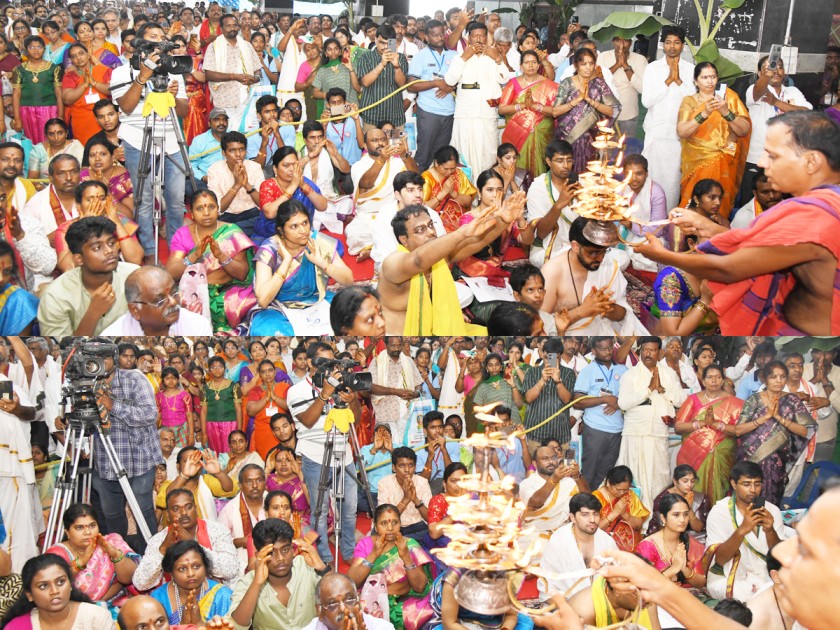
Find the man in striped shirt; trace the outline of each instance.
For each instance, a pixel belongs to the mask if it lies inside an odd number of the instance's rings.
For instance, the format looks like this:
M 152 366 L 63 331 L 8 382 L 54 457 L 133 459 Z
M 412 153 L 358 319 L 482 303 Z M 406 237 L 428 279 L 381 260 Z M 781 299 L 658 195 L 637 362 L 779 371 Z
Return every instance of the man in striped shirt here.
M 382 25 L 377 28 L 376 33 L 375 47 L 368 52 L 360 54 L 355 62 L 355 69 L 363 88 L 360 100 L 360 110 L 395 92 L 391 97 L 375 107 L 362 113 L 363 129 L 365 133 L 383 121 L 389 121 L 401 132 L 405 124 L 405 112 L 402 91 L 397 92 L 406 82 L 408 67 L 405 55 L 389 50 L 389 40 L 396 40 L 396 33 L 392 25 Z

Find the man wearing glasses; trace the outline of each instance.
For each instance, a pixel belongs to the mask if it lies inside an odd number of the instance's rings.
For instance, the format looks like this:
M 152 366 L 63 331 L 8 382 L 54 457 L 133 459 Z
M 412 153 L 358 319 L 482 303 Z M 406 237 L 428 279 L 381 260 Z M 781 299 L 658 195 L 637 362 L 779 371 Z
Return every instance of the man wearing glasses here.
M 201 315 L 181 306 L 181 295 L 172 278 L 166 270 L 158 267 L 148 266 L 134 270 L 125 281 L 125 297 L 128 307 L 128 311 L 102 332 L 107 336 L 150 336 L 203 335 L 212 336 L 212 326 L 209 319 Z M 184 296 L 186 302 L 200 306 L 201 302 L 191 296 Z
M 355 584 L 347 575 L 336 573 L 329 573 L 321 579 L 316 588 L 315 594 L 318 616 L 307 626 L 302 630 L 341 630 L 347 626 L 346 617 L 352 619 L 357 630 L 393 630 L 393 625 L 386 619 L 378 618 L 363 612 L 360 599 Z M 378 604 L 374 602 L 370 605 L 375 608 Z M 354 627 L 352 622 L 349 627 Z

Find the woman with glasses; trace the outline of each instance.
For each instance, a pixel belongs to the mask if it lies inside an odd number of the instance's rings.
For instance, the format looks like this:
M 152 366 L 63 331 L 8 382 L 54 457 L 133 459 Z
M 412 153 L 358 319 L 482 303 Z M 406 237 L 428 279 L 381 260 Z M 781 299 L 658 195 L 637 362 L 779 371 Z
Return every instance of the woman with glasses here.
M 459 226 L 459 221 L 462 215 L 472 204 L 477 192 L 464 172 L 459 166 L 460 158 L 458 151 L 453 146 L 444 146 L 435 152 L 433 165 L 421 175 L 424 179 L 423 202 L 437 211 L 440 215 L 447 232 L 455 231 Z
M 80 218 L 90 216 L 105 216 L 117 225 L 115 235 L 119 245 L 121 258 L 126 262 L 141 265 L 144 253 L 142 247 L 135 237 L 138 227 L 136 223 L 127 217 L 118 213 L 109 195 L 107 186 L 102 182 L 95 180 L 91 180 L 80 183 L 76 190 L 76 202 L 81 216 L 70 220 L 58 226 L 54 238 L 54 244 L 58 258 L 57 266 L 62 273 L 76 267 L 75 259 L 66 244 L 65 235 L 69 227 Z
M 129 547 L 119 534 L 101 534 L 96 514 L 91 506 L 83 503 L 76 503 L 67 508 L 62 519 L 66 538 L 60 543 L 51 547 L 46 551 L 60 557 L 68 563 L 73 579 L 73 585 L 95 602 L 105 602 L 112 608 L 119 608 L 127 598 L 128 594 L 126 588 L 131 586 L 134 573 L 141 557 Z
M 353 563 L 346 573 L 360 589 L 367 584 L 373 590 L 384 581 L 388 602 L 387 617 L 397 630 L 419 630 L 433 615 L 428 596 L 431 584 L 437 573 L 435 563 L 418 542 L 401 534 L 400 514 L 396 506 L 388 504 L 378 505 L 374 515 L 374 529 L 371 535 L 361 539 L 356 546 Z

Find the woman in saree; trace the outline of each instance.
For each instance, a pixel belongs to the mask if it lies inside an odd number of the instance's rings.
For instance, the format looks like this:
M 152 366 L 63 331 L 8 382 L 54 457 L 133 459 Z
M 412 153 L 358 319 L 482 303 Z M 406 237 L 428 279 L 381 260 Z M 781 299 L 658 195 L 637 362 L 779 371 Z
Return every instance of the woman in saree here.
M 0 32 L 0 75 L 8 80 L 10 79 L 14 68 L 21 64 L 21 59 L 13 50 L 11 45 L 4 32 Z
M 751 395 L 744 403 L 736 428 L 738 439 L 736 461 L 750 461 L 760 465 L 763 473 L 762 496 L 770 503 L 780 505 L 789 472 L 796 463 L 817 429 L 816 422 L 800 398 L 794 394 L 784 392 L 789 370 L 782 361 L 770 361 L 762 369 L 766 389 Z
M 28 175 L 30 179 L 49 179 L 49 164 L 56 155 L 63 154 L 71 155 L 81 162 L 84 152 L 84 147 L 77 139 L 68 139 L 69 129 L 67 124 L 62 118 L 51 118 L 44 124 L 44 141 L 33 146 L 29 156 Z
M 302 49 L 305 56 L 305 60 L 298 68 L 294 86 L 295 92 L 304 94 L 304 105 L 307 120 L 318 120 L 315 92 L 313 84 L 323 60 L 320 45 L 316 42 L 312 41 L 303 43 Z
M 400 514 L 396 506 L 384 504 L 377 507 L 374 514 L 374 533 L 361 539 L 356 546 L 353 563 L 346 573 L 360 590 L 371 578 L 384 578 L 387 586 L 389 608 L 387 617 L 397 630 L 417 630 L 430 620 L 433 613 L 429 599 L 430 586 L 437 573 L 433 560 L 416 541 L 401 535 Z
M 277 229 L 275 223 L 279 206 L 286 201 L 293 200 L 300 202 L 306 210 L 311 225 L 314 221 L 316 211 L 323 211 L 327 209 L 328 202 L 314 182 L 303 175 L 306 162 L 299 159 L 292 142 L 292 145 L 283 146 L 276 150 L 271 158 L 275 177 L 264 180 L 260 187 L 260 217 L 256 220 L 254 228 L 255 235 L 260 238 L 259 245 L 264 240 L 274 237 Z M 283 126 L 280 130 L 287 129 L 293 129 L 289 126 Z
M 707 583 L 703 562 L 706 547 L 689 534 L 691 507 L 687 500 L 678 494 L 668 494 L 661 501 L 652 519 L 658 522 L 659 528 L 657 532 L 649 535 L 638 544 L 636 553 L 647 560 L 666 577 L 683 587 L 702 591 Z
M 76 202 L 80 216 L 60 224 L 56 229 L 53 242 L 57 255 L 57 267 L 61 272 L 65 272 L 76 267 L 75 258 L 68 248 L 65 237 L 66 233 L 70 226 L 80 218 L 90 216 L 104 216 L 111 220 L 116 226 L 115 234 L 120 250 L 120 255 L 123 261 L 138 265 L 142 264 L 143 250 L 136 237 L 138 226 L 134 221 L 118 213 L 110 198 L 107 186 L 98 180 L 91 180 L 80 183 L 76 190 Z
M 675 432 L 682 437 L 682 444 L 677 455 L 677 465 L 689 465 L 697 474 L 697 480 L 694 486 L 696 492 L 708 496 L 712 504 L 727 495 L 730 489 L 729 478 L 730 469 L 735 464 L 735 444 L 736 426 L 744 404 L 742 400 L 724 391 L 724 369 L 716 364 L 710 364 L 699 374 L 703 387 L 701 392 L 690 395 L 678 410 L 675 423 Z
M 260 385 L 259 372 L 259 366 L 263 360 L 267 358 L 266 348 L 262 341 L 254 340 L 248 344 L 248 353 L 251 359 L 251 363 L 240 368 L 238 380 L 246 407 L 249 394 L 254 387 Z M 274 379 L 277 384 L 282 382 L 292 385 L 288 374 L 282 369 L 275 369 Z M 249 419 L 245 430 L 250 442 L 254 429 L 254 417 L 246 413 Z M 260 431 L 264 436 L 270 434 L 270 428 L 266 420 L 265 431 Z M 265 457 L 264 451 L 261 457 Z
M 292 501 L 291 506 L 294 512 L 300 515 L 300 521 L 302 525 L 311 526 L 311 503 L 307 486 L 304 480 L 300 462 L 298 462 L 293 451 L 287 447 L 281 445 L 272 451 L 272 454 L 268 457 L 266 467 L 266 491 L 283 491 L 291 497 Z
M 662 500 L 669 495 L 677 495 L 684 500 L 689 507 L 687 532 L 701 543 L 705 543 L 705 533 L 706 521 L 711 505 L 708 495 L 694 490 L 697 480 L 697 473 L 690 465 L 682 464 L 675 467 L 673 475 L 673 485 L 663 491 L 654 498 L 652 510 L 654 517 L 649 520 L 647 532 L 648 537 L 661 530 L 663 525 L 663 519 L 656 518 L 655 514 L 659 511 Z
M 10 335 L 31 334 L 31 330 L 37 319 L 38 298 L 25 289 L 24 265 L 17 251 L 8 241 L 0 239 L 0 335 Z
M 597 123 L 603 119 L 615 121 L 621 109 L 620 103 L 603 79 L 597 66 L 595 52 L 587 48 L 581 48 L 573 55 L 573 63 L 576 71 L 574 75 L 560 82 L 554 107 L 553 114 L 556 119 L 555 138 L 569 142 L 573 146 L 574 172 L 581 173 L 587 171 L 587 163 L 595 158 L 595 150 L 592 146 Z
M 98 18 L 92 21 L 90 25 L 93 32 L 93 37 L 90 45 L 92 50 L 91 55 L 101 63 L 113 69 L 123 64 L 118 56 L 119 52 L 115 45 L 107 41 L 109 31 L 104 19 Z M 80 43 L 85 43 L 80 36 Z
M 554 136 L 553 106 L 557 96 L 558 83 L 539 75 L 540 59 L 535 50 L 527 50 L 521 54 L 521 68 L 523 74 L 510 80 L 503 90 L 499 103 L 499 114 L 505 116 L 506 124 L 501 138 L 503 143 L 512 143 L 520 153 L 516 165 L 526 170 L 533 177 L 539 176 L 547 170 L 545 158 L 545 148 Z
M 26 20 L 22 19 L 17 19 L 13 21 L 9 35 L 10 39 L 9 44 L 14 52 L 15 51 L 20 60 L 24 62 L 28 60 L 25 43 L 25 39 L 32 35 L 32 28 Z
M 323 300 L 331 301 L 335 293 L 327 291 L 328 282 L 332 278 L 339 284 L 348 285 L 353 283 L 353 274 L 337 253 L 337 241 L 320 231 L 313 236 L 308 211 L 301 202 L 294 199 L 279 204 L 275 220 L 276 234 L 263 243 L 256 254 L 255 292 L 261 309 L 252 316 L 250 333 L 255 336 L 276 334 L 291 335 L 301 331 L 295 331 L 280 307 L 303 308 L 310 307 Z
M 621 550 L 633 552 L 642 538 L 641 531 L 644 522 L 651 513 L 642 503 L 631 487 L 633 482 L 632 472 L 627 466 L 619 465 L 609 471 L 603 485 L 592 493 L 598 498 L 602 505 L 599 527 L 610 535 Z
M 548 59 L 547 53 L 539 48 L 540 44 L 540 38 L 539 33 L 535 30 L 530 28 L 523 31 L 518 37 L 517 51 L 520 56 L 527 52 L 532 52 L 536 54 L 539 62 L 539 68 L 538 73 L 543 76 L 553 79 L 556 73 L 556 69 Z M 520 68 L 519 71 L 524 73 L 524 69 Z
M 129 595 L 126 590 L 132 583 L 132 578 L 141 557 L 129 547 L 119 534 L 101 534 L 98 520 L 92 506 L 82 503 L 75 503 L 67 508 L 62 518 L 66 538 L 60 543 L 49 548 L 46 552 L 56 554 L 68 562 L 73 578 L 73 585 L 95 602 L 105 602 L 110 607 L 119 608 Z
M 232 479 L 238 479 L 239 472 L 246 465 L 251 464 L 255 464 L 264 469 L 265 463 L 258 453 L 248 450 L 248 442 L 247 437 L 244 431 L 237 429 L 230 432 L 228 439 L 229 452 L 220 454 L 218 459 L 221 467 L 228 475 Z
M 109 68 L 113 69 L 122 64 L 116 53 L 104 46 L 98 44 L 94 32 L 94 27 L 89 23 L 84 21 L 77 24 L 75 30 L 79 42 L 86 47 L 90 55 L 91 61 L 97 64 L 101 64 Z M 69 64 L 69 60 L 65 60 L 65 65 Z M 108 46 L 113 46 L 109 43 Z
M 520 234 L 515 222 L 484 248 L 458 263 L 458 267 L 463 274 L 470 277 L 505 278 L 509 277 L 509 272 L 502 269 L 502 261 L 512 241 Z M 493 206 L 499 206 L 502 202 L 505 183 L 504 178 L 495 169 L 489 169 L 479 174 L 476 183 L 479 205 L 462 214 L 458 222 L 459 226 L 469 223 Z
M 41 25 L 41 31 L 46 44 L 45 48 L 44 59 L 56 65 L 62 65 L 65 60 L 65 55 L 68 50 L 69 44 L 62 39 L 59 25 L 54 20 L 48 20 Z
M 64 118 L 64 106 L 61 96 L 61 84 L 62 68 L 44 59 L 45 46 L 39 36 L 28 36 L 24 42 L 29 60 L 15 68 L 10 81 L 13 89 L 12 102 L 14 117 L 11 127 L 16 131 L 21 132 L 32 141 L 33 145 L 44 141 L 44 125 L 50 118 Z
M 92 180 L 101 182 L 107 186 L 111 200 L 120 215 L 133 219 L 135 206 L 134 201 L 132 180 L 127 169 L 114 160 L 114 146 L 106 140 L 95 140 L 87 145 L 89 166 L 81 170 L 80 177 L 80 182 Z
M 194 193 L 191 207 L 194 223 L 180 227 L 173 236 L 170 245 L 170 256 L 166 268 L 176 281 L 180 280 L 187 268 L 198 263 L 203 263 L 207 278 L 211 315 L 214 331 L 227 331 L 237 327 L 256 302 L 252 287 L 253 271 L 251 265 L 253 253 L 253 243 L 237 225 L 218 221 L 219 209 L 217 196 L 209 189 Z
M 214 356 L 209 361 L 210 379 L 203 387 L 200 395 L 201 403 L 200 423 L 202 435 L 206 436 L 206 443 L 212 451 L 219 454 L 227 452 L 229 435 L 234 430 L 242 430 L 241 407 L 241 394 L 238 384 L 224 377 L 225 362 L 220 356 Z
M 423 198 L 423 203 L 436 210 L 440 214 L 444 227 L 448 233 L 458 229 L 460 216 L 470 207 L 477 192 L 464 172 L 459 166 L 460 158 L 458 151 L 453 146 L 443 146 L 435 152 L 433 165 L 421 175 L 424 179 Z
M 277 518 L 284 521 L 293 527 L 294 535 L 294 540 L 298 540 L 302 539 L 306 541 L 310 544 L 314 544 L 319 535 L 309 526 L 303 523 L 301 517 L 300 513 L 294 510 L 292 497 L 287 493 L 281 490 L 274 490 L 266 493 L 263 506 L 266 514 L 266 518 Z M 300 552 L 299 548 L 293 543 L 294 551 L 297 556 Z
M 190 55 L 193 60 L 193 70 L 190 74 L 184 75 L 185 87 L 189 103 L 189 111 L 184 120 L 184 133 L 187 144 L 191 144 L 194 138 L 208 130 L 208 116 L 209 112 L 207 104 L 206 79 L 203 69 L 203 57 L 200 43 L 196 37 L 190 37 L 189 44 L 183 35 L 175 35 L 171 41 L 179 44 L 178 48 L 174 49 L 172 55 Z
M 240 350 L 237 340 L 233 339 L 227 339 L 222 344 L 222 357 L 225 361 L 225 370 L 224 374 L 225 378 L 238 383 L 241 371 L 248 363 L 244 355 Z
M 233 593 L 229 587 L 208 578 L 211 567 L 205 550 L 196 540 L 181 540 L 169 547 L 164 554 L 161 565 L 165 574 L 171 575 L 171 581 L 163 584 L 151 592 L 149 595 L 161 603 L 171 625 L 203 625 L 217 615 L 226 616 L 230 610 Z
M 110 98 L 110 82 L 112 70 L 103 64 L 93 64 L 86 47 L 81 44 L 73 44 L 68 47 L 67 56 L 72 65 L 66 71 L 62 80 L 62 96 L 73 133 L 74 138 L 84 146 L 92 136 L 100 132 L 101 128 L 93 111 L 94 104 L 101 100 Z
M 678 113 L 677 133 L 682 142 L 681 179 L 682 196 L 680 206 L 687 207 L 696 183 L 704 179 L 712 178 L 722 183 L 723 195 L 719 212 L 723 218 L 728 219 L 738 190 L 746 161 L 751 127 L 748 110 L 734 91 L 727 88 L 722 98 L 716 90 L 719 76 L 716 67 L 710 62 L 700 62 L 694 68 L 694 81 L 699 93 L 684 98 Z
M 496 165 L 492 167 L 495 172 L 502 176 L 504 184 L 504 197 L 505 199 L 512 194 L 521 190 L 527 191 L 533 179 L 531 174 L 527 169 L 517 167 L 519 154 L 515 145 L 508 142 L 500 145 L 497 150 L 497 160 Z
M 277 370 L 271 361 L 265 358 L 259 363 L 258 376 L 250 382 L 257 382 L 249 391 L 249 395 L 245 396 L 245 416 L 254 418 L 252 435 L 250 437 L 250 449 L 258 452 L 261 458 L 265 459 L 270 448 L 276 443 L 270 427 L 270 418 L 281 411 L 289 411 L 286 402 L 286 395 L 290 386 L 289 381 L 276 381 Z
M 443 533 L 443 526 L 450 525 L 454 522 L 448 514 L 449 503 L 448 498 L 456 497 L 462 495 L 464 491 L 459 484 L 460 480 L 468 471 L 466 465 L 460 462 L 453 462 L 446 466 L 443 475 L 443 488 L 444 492 L 433 496 L 428 505 L 428 518 L 429 530 L 427 544 L 423 546 L 428 549 L 446 547 L 451 539 Z M 447 567 L 435 556 L 435 562 L 441 571 Z

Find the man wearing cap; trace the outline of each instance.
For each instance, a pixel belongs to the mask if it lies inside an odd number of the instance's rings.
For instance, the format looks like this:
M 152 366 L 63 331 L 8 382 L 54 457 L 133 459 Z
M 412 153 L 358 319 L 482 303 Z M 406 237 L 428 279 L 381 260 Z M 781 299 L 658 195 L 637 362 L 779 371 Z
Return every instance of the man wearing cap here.
M 378 502 L 378 484 L 381 479 L 391 473 L 391 453 L 393 449 L 392 433 L 389 424 L 381 422 L 374 427 L 374 442 L 363 447 L 360 450 L 365 468 L 369 469 L 367 473 L 369 484 L 374 505 L 370 506 L 371 510 L 376 509 Z M 360 487 L 358 503 L 358 512 L 366 511 L 367 505 L 366 493 L 362 492 Z
M 196 180 L 200 180 L 207 184 L 207 173 L 211 165 L 223 159 L 220 144 L 221 138 L 227 131 L 229 119 L 227 113 L 222 108 L 214 108 L 209 114 L 209 130 L 194 138 L 189 148 L 189 157 Z

